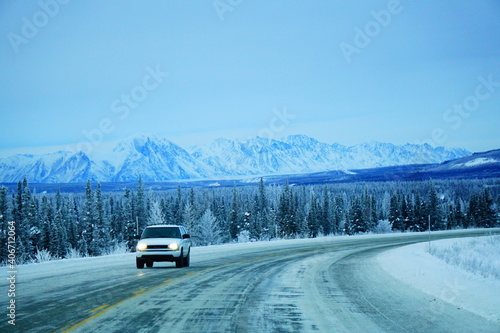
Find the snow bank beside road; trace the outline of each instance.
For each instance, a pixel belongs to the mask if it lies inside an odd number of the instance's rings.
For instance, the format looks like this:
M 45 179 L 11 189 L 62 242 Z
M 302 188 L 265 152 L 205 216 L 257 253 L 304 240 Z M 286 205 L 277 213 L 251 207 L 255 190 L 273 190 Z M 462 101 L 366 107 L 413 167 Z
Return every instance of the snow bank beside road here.
M 474 313 L 492 321 L 500 323 L 500 280 L 491 276 L 487 277 L 469 272 L 464 269 L 450 264 L 428 253 L 428 243 L 424 242 L 395 249 L 384 252 L 378 256 L 377 260 L 386 271 L 403 282 L 413 287 L 453 305 Z M 472 249 L 473 244 L 482 244 L 477 238 L 460 240 L 454 239 L 435 241 L 431 242 L 431 247 L 438 248 L 451 248 L 460 244 L 465 248 Z M 439 312 L 439 306 L 431 303 L 430 307 L 435 306 L 434 311 Z M 479 255 L 478 252 L 470 251 L 470 256 Z M 490 254 L 484 254 L 485 257 Z
M 484 277 L 500 280 L 500 234 L 493 236 L 483 237 L 472 239 L 456 240 L 451 246 L 435 245 L 431 246 L 428 252 L 434 256 L 445 261 L 447 263 L 475 274 L 481 275 Z

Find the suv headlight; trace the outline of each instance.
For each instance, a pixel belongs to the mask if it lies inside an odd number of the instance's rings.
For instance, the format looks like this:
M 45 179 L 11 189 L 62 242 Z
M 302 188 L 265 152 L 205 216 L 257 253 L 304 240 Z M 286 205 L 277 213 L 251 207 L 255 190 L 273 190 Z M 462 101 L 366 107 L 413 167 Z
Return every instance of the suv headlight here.
M 168 245 L 168 248 L 171 250 L 176 251 L 180 248 L 179 247 L 177 243 L 172 243 Z
M 147 244 L 145 243 L 143 243 L 139 242 L 136 247 L 137 251 L 142 251 L 146 249 L 147 248 Z

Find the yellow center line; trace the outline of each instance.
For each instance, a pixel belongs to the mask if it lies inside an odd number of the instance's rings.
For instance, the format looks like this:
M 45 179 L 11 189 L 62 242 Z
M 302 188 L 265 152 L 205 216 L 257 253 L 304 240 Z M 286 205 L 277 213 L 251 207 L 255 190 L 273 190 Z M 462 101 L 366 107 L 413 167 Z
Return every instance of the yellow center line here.
M 140 294 L 144 292 L 145 290 L 146 292 L 146 289 L 143 289 L 133 292 L 133 294 Z
M 114 308 L 118 306 L 126 301 L 133 299 L 139 296 L 143 295 L 143 293 L 141 294 L 137 294 L 133 296 L 119 302 L 108 307 L 104 308 L 100 312 L 96 313 L 92 316 L 80 322 L 64 331 L 63 330 L 64 333 L 72 331 L 80 327 L 105 313 L 109 310 Z M 147 291 L 150 291 L 157 288 L 161 286 L 160 284 L 160 286 L 153 288 Z
M 89 312 L 93 313 L 98 311 L 104 308 L 109 306 L 109 304 L 105 304 L 103 305 L 98 307 L 90 311 Z
M 63 331 L 64 333 L 73 331 L 78 328 L 107 312 L 107 311 L 116 307 L 127 301 L 131 300 L 135 298 L 143 295 L 159 288 L 167 285 L 171 283 L 174 279 L 167 279 L 161 284 L 156 286 L 149 289 L 143 289 L 133 292 L 134 296 L 132 296 L 112 305 L 104 305 L 94 309 L 89 312 L 96 312 L 95 314 L 88 318 Z
M 123 303 L 162 287 L 167 285 L 176 279 L 167 279 L 161 284 L 151 288 L 147 289 L 143 289 L 133 292 L 134 295 L 112 305 L 104 305 L 95 309 L 89 312 L 97 312 L 97 313 L 86 319 L 63 331 L 63 333 L 70 332 L 80 327 L 98 317 L 110 310 L 117 307 Z M 254 261 L 258 260 L 262 258 L 278 255 L 283 253 L 278 254 L 273 254 L 255 258 L 241 260 L 236 262 L 223 264 L 224 265 L 218 266 L 208 267 L 201 271 L 189 272 L 184 275 L 179 277 L 180 278 L 195 275 L 193 274 L 198 274 L 204 271 L 216 269 L 237 264 L 245 263 Z M 293 251 L 288 251 L 283 254 L 286 254 Z M 96 311 L 102 310 L 99 312 Z

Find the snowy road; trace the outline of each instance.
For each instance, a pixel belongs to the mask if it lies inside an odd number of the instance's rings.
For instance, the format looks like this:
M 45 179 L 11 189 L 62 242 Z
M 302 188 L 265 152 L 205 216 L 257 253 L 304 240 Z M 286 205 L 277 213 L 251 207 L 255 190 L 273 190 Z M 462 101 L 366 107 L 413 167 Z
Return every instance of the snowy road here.
M 133 254 L 71 260 L 19 266 L 15 331 L 5 318 L 0 324 L 0 331 L 33 332 L 59 331 L 86 332 L 338 332 L 467 332 L 498 332 L 498 327 L 482 318 L 445 303 L 437 305 L 438 300 L 406 286 L 386 273 L 377 263 L 376 256 L 382 251 L 396 246 L 427 240 L 427 234 L 395 234 L 378 236 L 340 237 L 227 245 L 193 249 L 191 268 L 176 269 L 171 263 L 156 264 L 153 269 L 136 270 Z M 488 234 L 483 230 L 432 233 L 432 239 Z M 3 289 L 7 284 L 3 280 L 0 285 Z

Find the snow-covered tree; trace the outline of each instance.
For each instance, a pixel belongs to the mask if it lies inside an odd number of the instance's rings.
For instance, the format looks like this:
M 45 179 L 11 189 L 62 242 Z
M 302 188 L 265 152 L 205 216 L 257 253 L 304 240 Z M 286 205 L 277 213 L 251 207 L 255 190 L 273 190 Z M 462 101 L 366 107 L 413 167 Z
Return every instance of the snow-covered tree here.
M 241 210 L 242 202 L 241 204 L 241 199 L 238 193 L 236 186 L 234 186 L 232 191 L 231 210 L 229 214 L 228 227 L 231 239 L 232 240 L 237 238 L 242 229 L 242 220 L 241 216 L 243 213 Z
M 139 176 L 137 188 L 136 202 L 135 206 L 136 214 L 136 221 L 137 221 L 139 225 L 139 229 L 141 230 L 146 226 L 148 218 L 144 188 L 144 185 L 142 180 L 142 176 Z
M 313 238 L 317 237 L 321 230 L 322 225 L 321 224 L 321 211 L 317 202 L 317 200 L 314 194 L 312 194 L 310 207 L 306 217 L 307 225 L 307 226 L 309 230 L 309 234 L 308 236 Z
M 10 220 L 9 206 L 8 199 L 8 188 L 1 186 L 0 189 L 0 242 L 2 245 L 0 248 L 0 263 L 8 258 L 8 247 L 6 246 L 8 238 L 8 223 Z
M 441 230 L 445 228 L 443 221 L 443 216 L 442 211 L 439 204 L 439 199 L 437 195 L 437 192 L 433 184 L 431 184 L 430 187 L 428 199 L 427 204 L 427 214 L 430 218 L 431 230 Z
M 196 244 L 204 246 L 209 245 L 214 245 L 222 243 L 222 234 L 215 217 L 209 207 L 207 209 L 199 220 L 196 229 Z
M 157 200 L 155 201 L 154 201 L 151 207 L 151 211 L 149 213 L 149 217 L 147 221 L 147 225 L 152 225 L 165 224 L 165 219 L 160 203 L 161 202 Z
M 183 219 L 183 224 L 188 230 L 192 230 L 196 224 L 195 207 L 188 201 L 184 207 L 184 211 L 182 221 Z
M 296 236 L 298 231 L 297 214 L 298 213 L 295 208 L 295 198 L 292 190 L 287 181 L 284 188 L 279 200 L 278 210 L 277 217 L 278 227 L 281 237 Z

